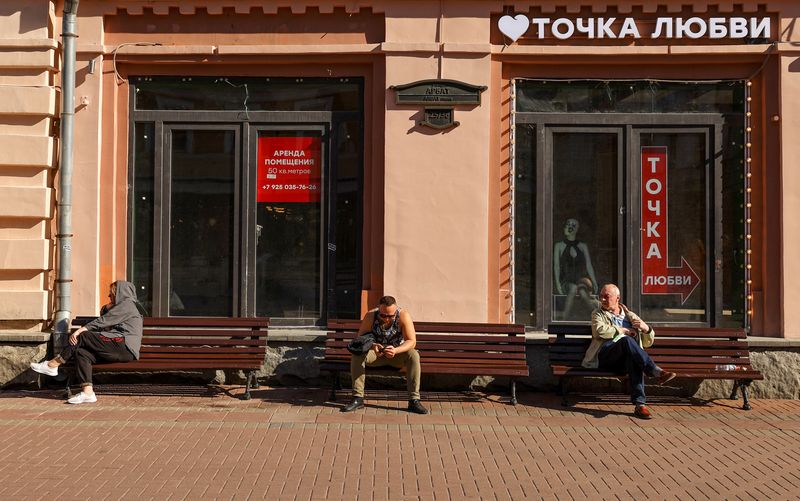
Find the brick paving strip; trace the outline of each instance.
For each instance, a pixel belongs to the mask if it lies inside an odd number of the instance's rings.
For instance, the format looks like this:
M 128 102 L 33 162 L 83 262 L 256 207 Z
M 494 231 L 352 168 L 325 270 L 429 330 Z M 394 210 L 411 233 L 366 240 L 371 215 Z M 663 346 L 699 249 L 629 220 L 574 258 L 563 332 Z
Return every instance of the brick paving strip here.
M 648 422 L 630 418 L 630 404 L 589 401 L 564 410 L 553 395 L 523 393 L 520 405 L 513 407 L 495 397 L 462 399 L 459 395 L 432 394 L 427 403 L 433 414 L 425 416 L 407 414 L 401 394 L 377 394 L 364 411 L 351 414 L 338 413 L 338 405 L 325 402 L 326 390 L 262 388 L 247 403 L 223 394 L 190 397 L 101 395 L 97 405 L 65 406 L 58 393 L 45 392 L 0 392 L 0 499 L 330 499 L 458 499 L 799 499 L 800 485 L 800 401 L 754 401 L 752 412 L 739 411 L 736 402 L 722 400 L 701 406 L 675 401 L 652 404 L 656 418 Z

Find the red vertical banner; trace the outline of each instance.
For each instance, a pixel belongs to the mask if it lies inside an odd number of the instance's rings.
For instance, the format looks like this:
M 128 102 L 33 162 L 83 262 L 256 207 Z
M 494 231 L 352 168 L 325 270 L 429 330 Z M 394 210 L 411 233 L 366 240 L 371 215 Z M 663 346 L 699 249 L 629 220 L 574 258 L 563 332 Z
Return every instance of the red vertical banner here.
M 642 264 L 642 292 L 646 294 L 651 293 L 666 293 L 667 289 L 660 284 L 660 279 L 653 278 L 665 275 L 667 264 L 667 228 L 668 224 L 667 195 L 667 147 L 641 147 L 641 217 L 642 231 L 641 242 Z
M 642 147 L 641 154 L 641 215 L 642 225 L 641 248 L 642 270 L 642 294 L 680 294 L 682 304 L 687 300 L 699 283 L 700 278 L 681 255 L 681 266 L 670 267 L 668 257 L 668 200 L 667 147 Z
M 319 202 L 321 191 L 321 138 L 317 136 L 304 136 L 294 137 L 261 135 L 258 140 L 257 202 Z

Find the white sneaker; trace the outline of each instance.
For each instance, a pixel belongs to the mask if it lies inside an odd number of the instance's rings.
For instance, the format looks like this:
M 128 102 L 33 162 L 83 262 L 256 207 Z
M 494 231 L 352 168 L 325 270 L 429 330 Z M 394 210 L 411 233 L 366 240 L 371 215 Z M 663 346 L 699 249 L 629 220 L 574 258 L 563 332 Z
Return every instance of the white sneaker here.
M 58 368 L 54 368 L 49 366 L 47 360 L 39 363 L 31 363 L 30 365 L 31 369 L 38 373 L 50 376 L 58 376 Z
M 90 395 L 82 391 L 78 394 L 68 399 L 68 403 L 73 404 L 93 403 L 97 402 L 97 396 L 93 393 Z

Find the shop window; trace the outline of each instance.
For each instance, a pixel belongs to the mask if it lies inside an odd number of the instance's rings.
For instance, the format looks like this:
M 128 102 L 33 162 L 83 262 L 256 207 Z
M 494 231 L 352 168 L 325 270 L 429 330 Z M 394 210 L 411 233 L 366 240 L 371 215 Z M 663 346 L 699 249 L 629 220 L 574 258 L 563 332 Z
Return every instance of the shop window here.
M 324 323 L 327 317 L 353 318 L 359 316 L 361 280 L 361 230 L 363 155 L 363 82 L 359 79 L 171 77 L 133 77 L 130 176 L 129 274 L 153 316 L 270 316 L 276 325 L 311 325 Z
M 712 326 L 740 326 L 744 325 L 743 200 L 743 148 L 744 82 L 687 83 L 643 81 L 554 81 L 518 80 L 515 86 L 514 290 L 515 320 L 540 329 L 553 322 L 588 322 L 598 288 L 609 282 L 621 285 L 625 303 L 656 324 L 686 324 Z

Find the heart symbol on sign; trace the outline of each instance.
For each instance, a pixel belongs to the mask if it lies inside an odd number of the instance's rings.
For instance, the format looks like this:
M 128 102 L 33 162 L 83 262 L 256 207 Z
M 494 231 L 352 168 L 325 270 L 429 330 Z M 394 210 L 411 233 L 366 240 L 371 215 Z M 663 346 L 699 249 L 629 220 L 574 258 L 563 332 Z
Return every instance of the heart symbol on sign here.
M 501 32 L 515 43 L 529 28 L 530 24 L 530 19 L 525 15 L 519 14 L 513 17 L 509 15 L 505 15 L 500 18 L 498 22 L 498 27 Z

